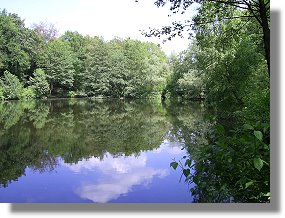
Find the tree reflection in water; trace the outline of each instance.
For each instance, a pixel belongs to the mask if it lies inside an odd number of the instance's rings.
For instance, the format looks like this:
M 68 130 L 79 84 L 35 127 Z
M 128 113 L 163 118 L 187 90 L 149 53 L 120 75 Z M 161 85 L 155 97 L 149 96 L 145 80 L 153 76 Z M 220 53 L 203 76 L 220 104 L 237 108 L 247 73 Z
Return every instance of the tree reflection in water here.
M 75 163 L 93 157 L 97 157 L 102 160 L 107 152 L 114 157 L 127 156 L 133 155 L 138 156 L 141 151 L 151 150 L 159 147 L 170 125 L 165 118 L 165 111 L 159 102 L 110 100 L 101 101 L 95 100 L 52 100 L 50 101 L 28 102 L 9 102 L 1 103 L 0 108 L 0 182 L 2 186 L 7 187 L 10 182 L 15 180 L 25 173 L 26 167 L 42 172 L 53 170 L 58 165 L 58 157 L 61 157 L 65 163 Z

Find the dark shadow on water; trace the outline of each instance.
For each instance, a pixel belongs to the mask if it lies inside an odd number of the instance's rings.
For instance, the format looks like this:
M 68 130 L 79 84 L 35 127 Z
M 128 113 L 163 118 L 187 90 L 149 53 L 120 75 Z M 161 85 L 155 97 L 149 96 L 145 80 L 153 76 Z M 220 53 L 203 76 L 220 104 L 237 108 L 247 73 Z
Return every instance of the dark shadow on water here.
M 13 213 L 60 213 L 69 212 L 84 213 L 105 212 L 109 213 L 126 212 L 140 212 L 148 213 L 171 212 L 175 213 L 184 212 L 238 212 L 242 213 L 247 212 L 261 213 L 268 212 L 279 212 L 280 210 L 281 199 L 280 192 L 280 113 L 280 45 L 280 11 L 272 11 L 271 14 L 271 83 L 270 81 L 271 89 L 271 105 L 270 109 L 271 115 L 271 164 L 271 203 L 265 204 L 184 204 L 55 204 L 57 203 L 49 204 L 10 204 L 10 211 Z

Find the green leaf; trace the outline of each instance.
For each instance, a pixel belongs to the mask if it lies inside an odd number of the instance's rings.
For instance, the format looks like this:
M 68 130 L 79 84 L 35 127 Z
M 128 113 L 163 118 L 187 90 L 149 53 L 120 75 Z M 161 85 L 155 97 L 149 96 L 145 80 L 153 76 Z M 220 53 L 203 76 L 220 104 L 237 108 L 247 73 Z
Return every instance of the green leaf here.
M 191 159 L 187 159 L 185 162 L 185 166 L 186 166 L 190 167 L 191 165 L 192 160 Z
M 270 197 L 270 192 L 269 192 L 265 194 L 263 194 L 263 196 Z
M 244 124 L 243 127 L 244 129 L 249 130 L 254 130 L 253 126 L 252 126 L 248 124 Z
M 255 137 L 261 141 L 262 141 L 263 135 L 261 131 L 254 131 L 254 133 Z
M 175 171 L 178 166 L 178 163 L 176 162 L 171 162 L 170 164 L 170 168 L 171 166 Z
M 190 175 L 190 169 L 183 169 L 183 174 L 184 174 L 186 178 Z
M 263 160 L 262 159 L 258 157 L 259 158 L 255 158 L 253 159 L 254 165 L 254 167 L 260 171 L 263 166 Z
M 225 129 L 224 128 L 222 125 L 217 125 L 216 128 L 218 134 L 223 135 L 225 133 Z
M 254 182 L 252 181 L 248 182 L 245 184 L 245 189 L 246 189 L 250 186 L 254 184 Z

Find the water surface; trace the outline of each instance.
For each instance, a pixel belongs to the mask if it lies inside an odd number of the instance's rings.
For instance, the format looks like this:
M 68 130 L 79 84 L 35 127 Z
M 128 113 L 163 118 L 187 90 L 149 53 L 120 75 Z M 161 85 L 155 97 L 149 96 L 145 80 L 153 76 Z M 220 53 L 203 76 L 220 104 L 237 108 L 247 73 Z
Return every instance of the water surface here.
M 88 203 L 131 202 L 143 203 L 154 202 L 192 202 L 193 198 L 189 190 L 191 185 L 179 181 L 182 171 L 170 169 L 170 163 L 173 159 L 178 160 L 188 153 L 183 148 L 185 144 L 185 135 L 179 135 L 186 123 L 191 139 L 191 128 L 195 128 L 196 123 L 201 121 L 203 116 L 203 109 L 198 105 L 163 105 L 158 101 L 92 100 L 76 100 L 55 100 L 28 102 L 6 102 L 0 104 L 0 202 L 84 202 Z

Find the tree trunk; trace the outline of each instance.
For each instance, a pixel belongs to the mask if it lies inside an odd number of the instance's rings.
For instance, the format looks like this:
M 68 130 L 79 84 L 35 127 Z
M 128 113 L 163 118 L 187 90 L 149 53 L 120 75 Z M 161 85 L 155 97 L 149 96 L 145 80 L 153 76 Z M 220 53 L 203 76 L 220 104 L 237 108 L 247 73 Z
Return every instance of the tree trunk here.
M 268 22 L 266 6 L 264 2 L 264 0 L 259 0 L 259 12 L 262 24 L 263 37 L 265 53 L 265 57 L 267 62 L 268 71 L 269 79 L 270 77 L 270 31 Z

